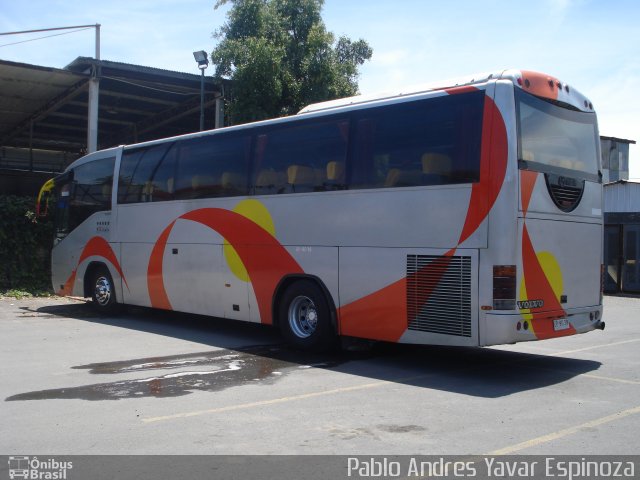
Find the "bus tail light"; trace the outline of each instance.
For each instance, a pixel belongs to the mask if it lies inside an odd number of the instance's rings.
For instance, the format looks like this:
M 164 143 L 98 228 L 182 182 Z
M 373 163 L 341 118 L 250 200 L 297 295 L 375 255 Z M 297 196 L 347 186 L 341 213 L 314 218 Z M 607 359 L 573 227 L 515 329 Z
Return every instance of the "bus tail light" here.
M 603 300 L 604 286 L 605 266 L 604 264 L 601 264 L 600 281 L 600 304 L 602 304 Z
M 514 310 L 516 306 L 516 265 L 495 265 L 493 268 L 493 308 L 496 310 Z

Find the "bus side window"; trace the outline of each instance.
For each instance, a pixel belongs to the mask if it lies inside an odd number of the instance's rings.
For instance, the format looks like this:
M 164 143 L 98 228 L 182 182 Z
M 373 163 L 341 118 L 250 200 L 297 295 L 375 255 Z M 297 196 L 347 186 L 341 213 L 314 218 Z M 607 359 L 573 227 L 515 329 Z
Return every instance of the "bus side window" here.
M 443 96 L 420 101 L 373 108 L 356 113 L 356 133 L 350 187 L 355 188 L 374 188 L 420 186 L 478 182 L 479 176 L 480 141 L 484 92 L 478 91 L 473 93 Z
M 348 119 L 327 119 L 323 118 L 298 125 L 284 123 L 261 133 L 257 138 L 253 161 L 254 165 L 253 171 L 252 190 L 255 195 L 312 192 L 345 188 L 344 167 L 346 161 L 349 126 Z M 335 177 L 338 173 L 340 177 L 329 180 L 329 172 Z
M 174 196 L 174 180 L 176 173 L 176 164 L 177 152 L 174 144 L 160 161 L 153 171 L 152 177 L 147 182 L 150 186 L 150 196 L 146 199 L 153 202 L 173 200 Z
M 243 195 L 247 194 L 248 160 L 250 145 L 250 137 L 241 135 L 231 135 L 218 134 L 192 139 L 178 141 L 175 149 L 178 155 L 177 174 L 175 193 L 177 199 L 208 198 Z
M 175 174 L 175 156 L 167 154 L 171 143 L 164 143 L 147 147 L 123 151 L 119 175 L 118 203 L 122 204 L 155 201 L 172 199 L 170 185 Z
M 57 221 L 61 222 L 55 227 L 59 234 L 71 232 L 95 212 L 111 210 L 111 193 L 114 173 L 115 157 L 110 157 L 93 161 L 80 165 L 73 170 L 73 181 L 60 192 L 61 207 L 67 210 L 66 215 L 62 214 Z

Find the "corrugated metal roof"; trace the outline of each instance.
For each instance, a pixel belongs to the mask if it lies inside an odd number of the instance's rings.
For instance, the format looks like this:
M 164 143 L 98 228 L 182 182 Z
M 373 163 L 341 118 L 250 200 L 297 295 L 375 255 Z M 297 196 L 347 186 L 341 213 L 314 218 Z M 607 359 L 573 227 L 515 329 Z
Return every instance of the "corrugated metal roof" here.
M 636 144 L 636 140 L 617 138 L 619 137 L 601 136 L 599 137 L 603 140 L 608 140 L 621 143 L 634 144 Z
M 99 62 L 102 68 L 114 68 L 121 71 L 127 70 L 131 72 L 151 74 L 156 76 L 169 77 L 195 82 L 199 85 L 200 79 L 200 75 L 191 73 L 181 72 L 153 67 L 139 65 L 123 62 L 119 62 L 101 59 Z M 98 63 L 93 57 L 78 57 L 64 68 L 67 70 L 77 72 L 88 71 L 91 66 Z
M 605 212 L 622 212 L 633 213 L 640 212 L 640 182 L 626 181 L 622 180 L 604 185 L 604 208 Z
M 155 139 L 199 131 L 201 75 L 178 72 L 105 60 L 100 61 L 85 57 L 78 57 L 64 69 L 60 69 L 0 60 L 0 147 L 27 148 L 68 152 L 78 156 L 86 147 L 88 96 L 88 84 L 91 72 L 97 68 L 100 81 L 98 148 L 105 148 L 115 145 Z M 205 128 L 214 128 L 214 104 L 222 89 L 210 76 L 205 76 Z M 3 159 L 0 167 L 9 166 Z
M 67 90 L 73 85 L 88 78 L 88 76 L 70 71 L 30 65 L 15 62 L 1 61 L 0 66 L 0 132 L 6 132 L 26 120 L 37 110 L 46 104 L 49 100 L 58 96 Z

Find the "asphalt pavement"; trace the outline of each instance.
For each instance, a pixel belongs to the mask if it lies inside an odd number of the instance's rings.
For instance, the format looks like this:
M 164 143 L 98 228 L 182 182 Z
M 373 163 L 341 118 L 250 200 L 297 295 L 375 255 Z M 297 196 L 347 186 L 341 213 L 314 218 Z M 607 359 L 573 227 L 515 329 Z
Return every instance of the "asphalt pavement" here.
M 0 454 L 43 452 L 53 455 L 82 454 L 355 454 L 375 455 L 576 454 L 639 454 L 640 442 L 640 298 L 604 297 L 606 329 L 572 337 L 490 348 L 461 348 L 378 344 L 366 351 L 305 354 L 288 349 L 276 331 L 259 325 L 133 307 L 117 317 L 98 316 L 82 301 L 57 298 L 33 299 L 0 299 L 0 426 Z

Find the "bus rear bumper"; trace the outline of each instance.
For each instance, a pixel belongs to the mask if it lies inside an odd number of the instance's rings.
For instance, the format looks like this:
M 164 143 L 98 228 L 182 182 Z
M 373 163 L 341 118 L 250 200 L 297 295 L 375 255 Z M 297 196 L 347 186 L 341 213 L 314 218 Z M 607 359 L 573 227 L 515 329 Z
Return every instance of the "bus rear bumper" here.
M 604 329 L 604 323 L 602 319 L 602 305 L 571 309 L 564 311 L 553 311 L 534 313 L 506 313 L 486 312 L 482 323 L 485 327 L 481 330 L 480 345 L 485 346 L 547 339 L 583 333 L 596 329 Z

